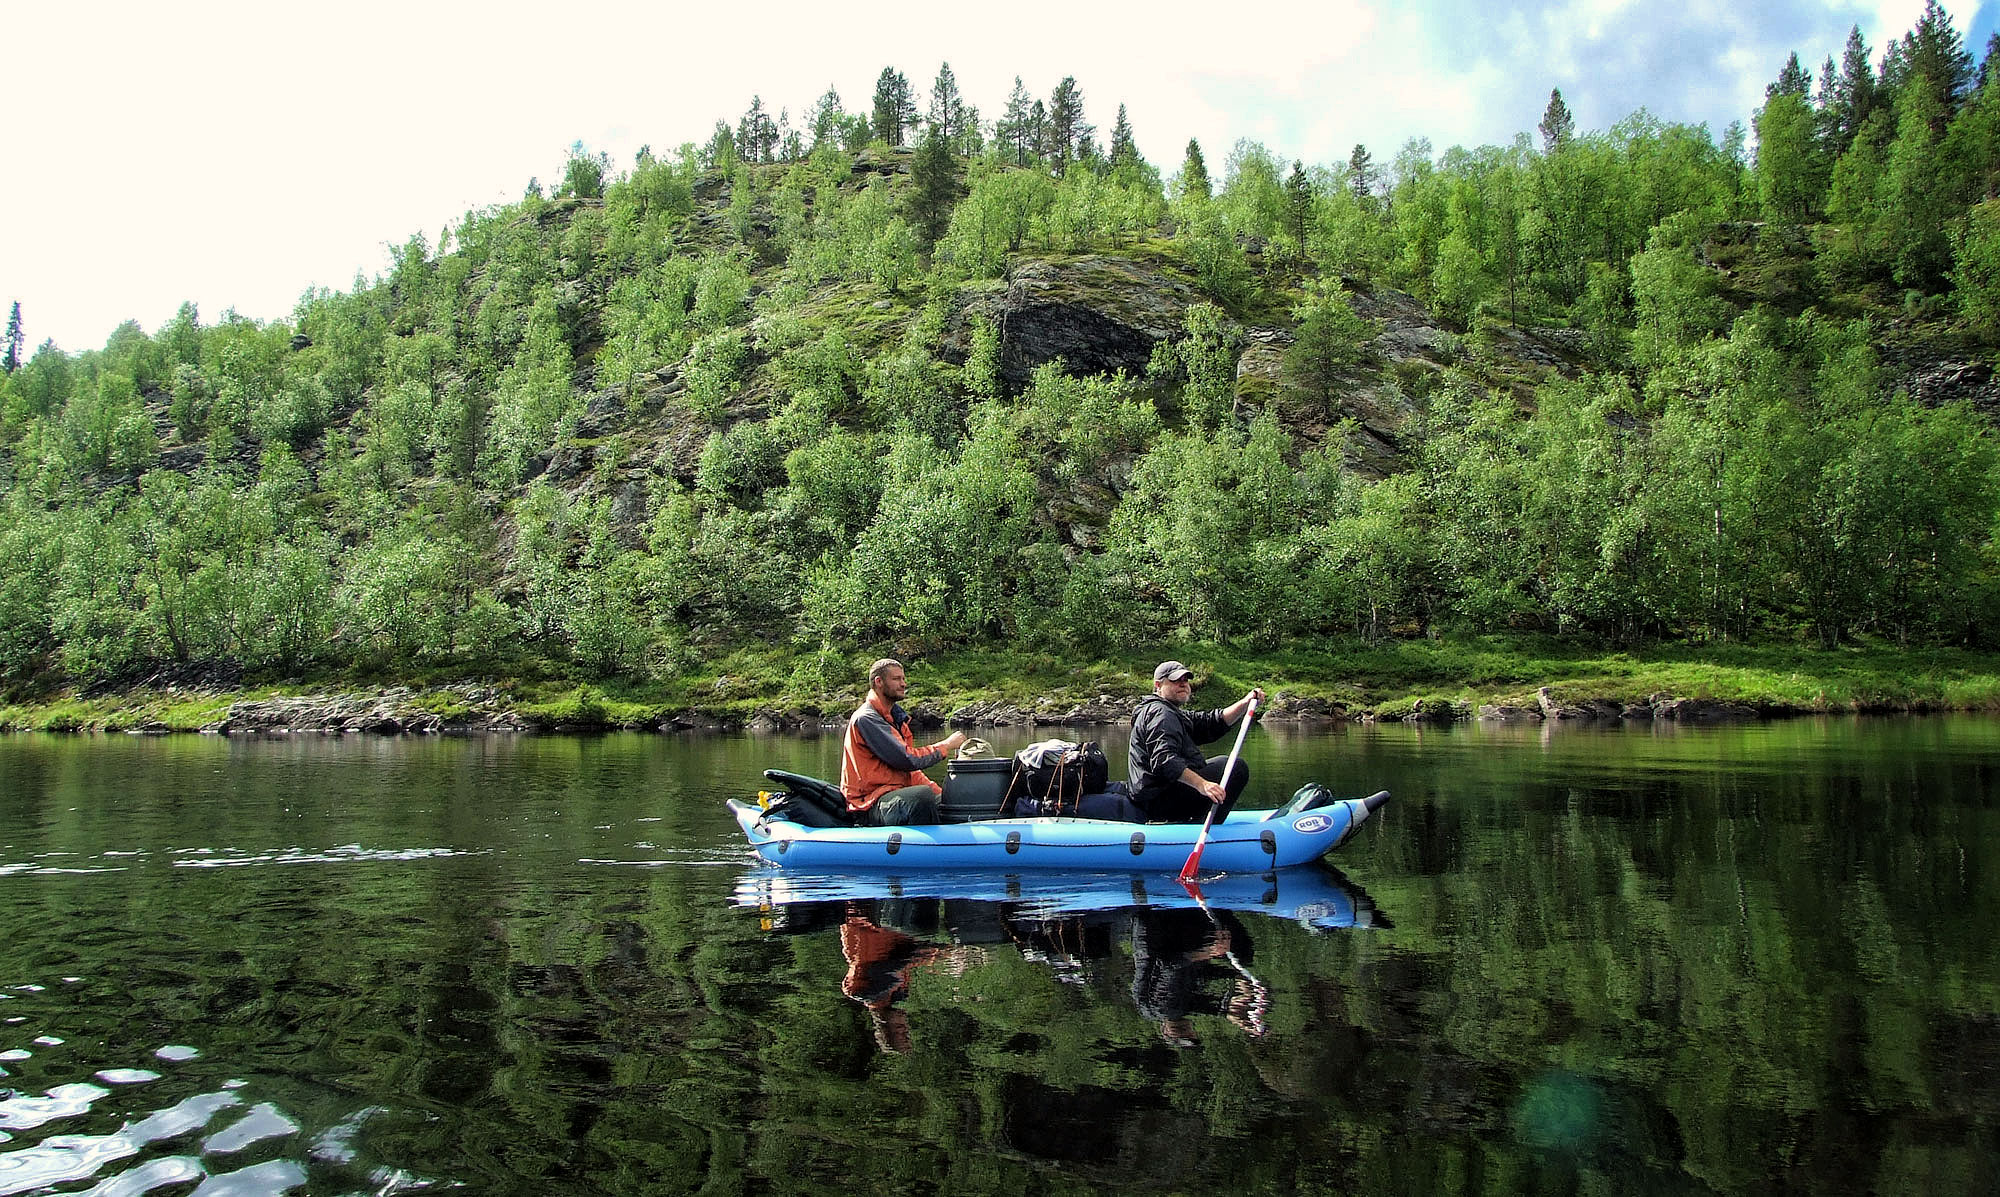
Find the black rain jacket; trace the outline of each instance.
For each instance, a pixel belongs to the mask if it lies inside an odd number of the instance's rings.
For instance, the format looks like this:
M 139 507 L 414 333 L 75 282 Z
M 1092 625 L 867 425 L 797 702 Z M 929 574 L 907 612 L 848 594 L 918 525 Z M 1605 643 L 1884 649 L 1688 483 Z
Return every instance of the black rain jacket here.
M 1179 781 L 1184 769 L 1201 769 L 1209 760 L 1201 746 L 1219 738 L 1231 728 L 1222 710 L 1188 711 L 1156 694 L 1143 698 L 1134 713 L 1128 760 L 1130 787 L 1135 797 L 1157 792 Z

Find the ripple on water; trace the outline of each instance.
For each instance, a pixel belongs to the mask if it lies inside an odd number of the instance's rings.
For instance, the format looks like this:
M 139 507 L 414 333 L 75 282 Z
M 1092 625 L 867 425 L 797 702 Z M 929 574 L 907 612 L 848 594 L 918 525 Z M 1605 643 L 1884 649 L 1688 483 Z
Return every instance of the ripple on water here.
M 198 868 L 227 868 L 263 865 L 285 865 L 327 863 L 369 863 L 402 862 L 484 854 L 488 849 L 469 850 L 438 847 L 381 848 L 373 850 L 354 843 L 316 851 L 294 847 L 247 853 L 236 849 L 181 849 L 174 854 L 183 857 L 174 861 L 175 867 Z
M 201 1053 L 195 1048 L 183 1045 L 166 1045 L 156 1050 L 154 1054 L 159 1059 L 170 1062 L 182 1062 L 198 1058 Z
M 269 1102 L 251 1107 L 240 1120 L 208 1138 L 203 1145 L 203 1154 L 219 1154 L 236 1152 L 263 1140 L 294 1135 L 300 1131 L 300 1126 Z
M 102 1069 L 94 1075 L 95 1079 L 111 1085 L 130 1085 L 146 1083 L 159 1079 L 161 1074 L 147 1069 L 127 1068 Z
M 0 1101 L 0 1129 L 20 1131 L 35 1129 L 51 1121 L 78 1116 L 89 1111 L 96 1100 L 108 1094 L 110 1090 L 88 1083 L 79 1082 L 57 1086 L 40 1097 L 16 1094 Z

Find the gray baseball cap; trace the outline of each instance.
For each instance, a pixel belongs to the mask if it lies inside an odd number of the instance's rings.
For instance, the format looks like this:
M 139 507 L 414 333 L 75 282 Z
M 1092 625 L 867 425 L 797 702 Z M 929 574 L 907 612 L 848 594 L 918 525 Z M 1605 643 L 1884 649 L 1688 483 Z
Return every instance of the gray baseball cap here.
M 1153 672 L 1153 679 L 1155 683 L 1163 681 L 1176 681 L 1185 680 L 1193 676 L 1193 671 L 1181 662 L 1173 659 L 1159 664 Z

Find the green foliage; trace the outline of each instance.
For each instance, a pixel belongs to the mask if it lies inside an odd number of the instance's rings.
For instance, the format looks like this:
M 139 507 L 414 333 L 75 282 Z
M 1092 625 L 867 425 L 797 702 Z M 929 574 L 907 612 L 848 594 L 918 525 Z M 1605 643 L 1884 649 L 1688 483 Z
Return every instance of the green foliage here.
M 1955 231 L 1951 279 L 1960 309 L 1968 321 L 1989 341 L 2000 340 L 2000 201 L 1989 200 L 1973 207 L 1963 228 Z
M 1756 170 L 1762 206 L 1769 219 L 1798 223 L 1807 220 L 1820 201 L 1827 184 L 1827 172 L 1817 135 L 1817 121 L 1806 97 L 1782 92 L 1772 97 L 1757 118 L 1758 149 Z
M 1175 209 L 1176 239 L 1202 288 L 1209 296 L 1226 306 L 1240 306 L 1249 296 L 1252 278 L 1245 254 L 1219 205 L 1215 201 L 1185 200 Z
M 228 660 L 271 673 L 518 664 L 593 676 L 662 677 L 719 648 L 794 632 L 826 662 L 883 648 L 1008 643 L 1074 654 L 1180 635 L 1243 643 L 1511 629 L 1635 642 L 1652 637 L 1981 642 L 2000 603 L 1992 433 L 1975 413 L 1892 397 L 1876 349 L 1907 359 L 1910 337 L 2000 336 L 2000 222 L 1991 209 L 2000 104 L 1910 65 L 1959 61 L 1941 13 L 1894 47 L 1878 87 L 1861 46 L 1807 94 L 1795 69 L 1759 113 L 1754 166 L 1741 138 L 1633 114 L 1605 131 L 1580 131 L 1556 94 L 1535 142 L 1442 151 L 1414 138 L 1385 169 L 1359 145 L 1344 163 L 1286 165 L 1255 141 L 1237 142 L 1217 188 L 1190 142 L 1169 200 L 1122 110 L 1102 156 L 1071 78 L 1043 105 L 1018 86 L 987 147 L 945 70 L 923 126 L 898 72 L 885 70 L 879 129 L 827 93 L 809 116 L 811 152 L 754 99 L 744 120 L 664 159 L 642 150 L 627 173 L 573 145 L 554 188 L 392 246 L 381 278 L 306 292 L 283 324 L 180 310 L 151 337 L 133 322 L 81 355 L 46 346 L 0 378 L 0 681 L 116 679 L 171 663 Z M 1016 302 L 1087 254 L 1094 268 L 1165 274 L 1172 299 L 1139 314 L 1154 348 L 1144 377 L 1076 377 L 1059 362 L 1021 363 Z M 1406 289 L 1451 331 L 1423 363 L 1355 311 L 1407 311 Z M 1261 372 L 1237 373 L 1248 339 L 1285 346 L 1279 403 Z M 1364 477 L 1342 468 L 1335 447 L 1393 440 Z M 865 143 L 936 131 L 915 155 Z M 1561 350 L 1530 365 L 1509 355 L 1530 342 Z M 1033 377 L 1009 397 L 1002 362 Z
M 1374 325 L 1357 314 L 1339 285 L 1318 279 L 1307 291 L 1307 297 L 1291 312 L 1297 327 L 1294 343 L 1286 350 L 1284 366 L 1286 383 L 1311 408 L 1330 416 L 1337 411 L 1347 373 L 1366 358 L 1366 344 L 1377 333 Z

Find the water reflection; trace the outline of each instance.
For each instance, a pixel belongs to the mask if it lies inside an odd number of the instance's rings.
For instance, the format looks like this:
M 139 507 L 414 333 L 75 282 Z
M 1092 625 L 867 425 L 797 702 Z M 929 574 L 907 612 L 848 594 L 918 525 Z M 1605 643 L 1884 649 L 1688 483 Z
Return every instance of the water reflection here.
M 845 968 L 838 990 L 868 1012 L 876 1045 L 883 1053 L 908 1054 L 913 1034 L 905 1002 L 925 970 L 960 980 L 991 962 L 990 949 L 1011 947 L 1017 959 L 1047 969 L 1056 980 L 1088 990 L 1115 981 L 1167 1046 L 1195 1047 L 1204 1024 L 1224 1024 L 1253 1039 L 1265 1036 L 1271 1015 L 1272 991 L 1251 969 L 1255 948 L 1250 922 L 1281 918 L 1315 933 L 1391 926 L 1366 893 L 1336 870 L 1316 866 L 1261 874 L 1223 875 L 1192 889 L 1148 874 L 897 875 L 789 872 L 772 868 L 750 869 L 736 883 L 735 904 L 759 911 L 762 930 L 780 935 L 837 935 Z
M 706 737 L 260 743 L 200 738 L 0 738 L 0 1078 L 15 1129 L 1 1129 L 0 1178 L 20 1192 L 392 1192 L 429 1187 L 498 1194 L 818 1191 L 1040 1193 L 1993 1191 L 2000 1172 L 2000 884 L 2000 719 L 1822 721 L 1722 729 L 1269 729 L 1245 748 L 1256 775 L 1283 792 L 1306 780 L 1399 795 L 1336 859 L 1367 891 L 1331 873 L 1228 877 L 1195 899 L 1163 876 L 809 877 L 756 870 L 720 800 L 755 791 L 764 768 L 836 773 L 839 738 Z

